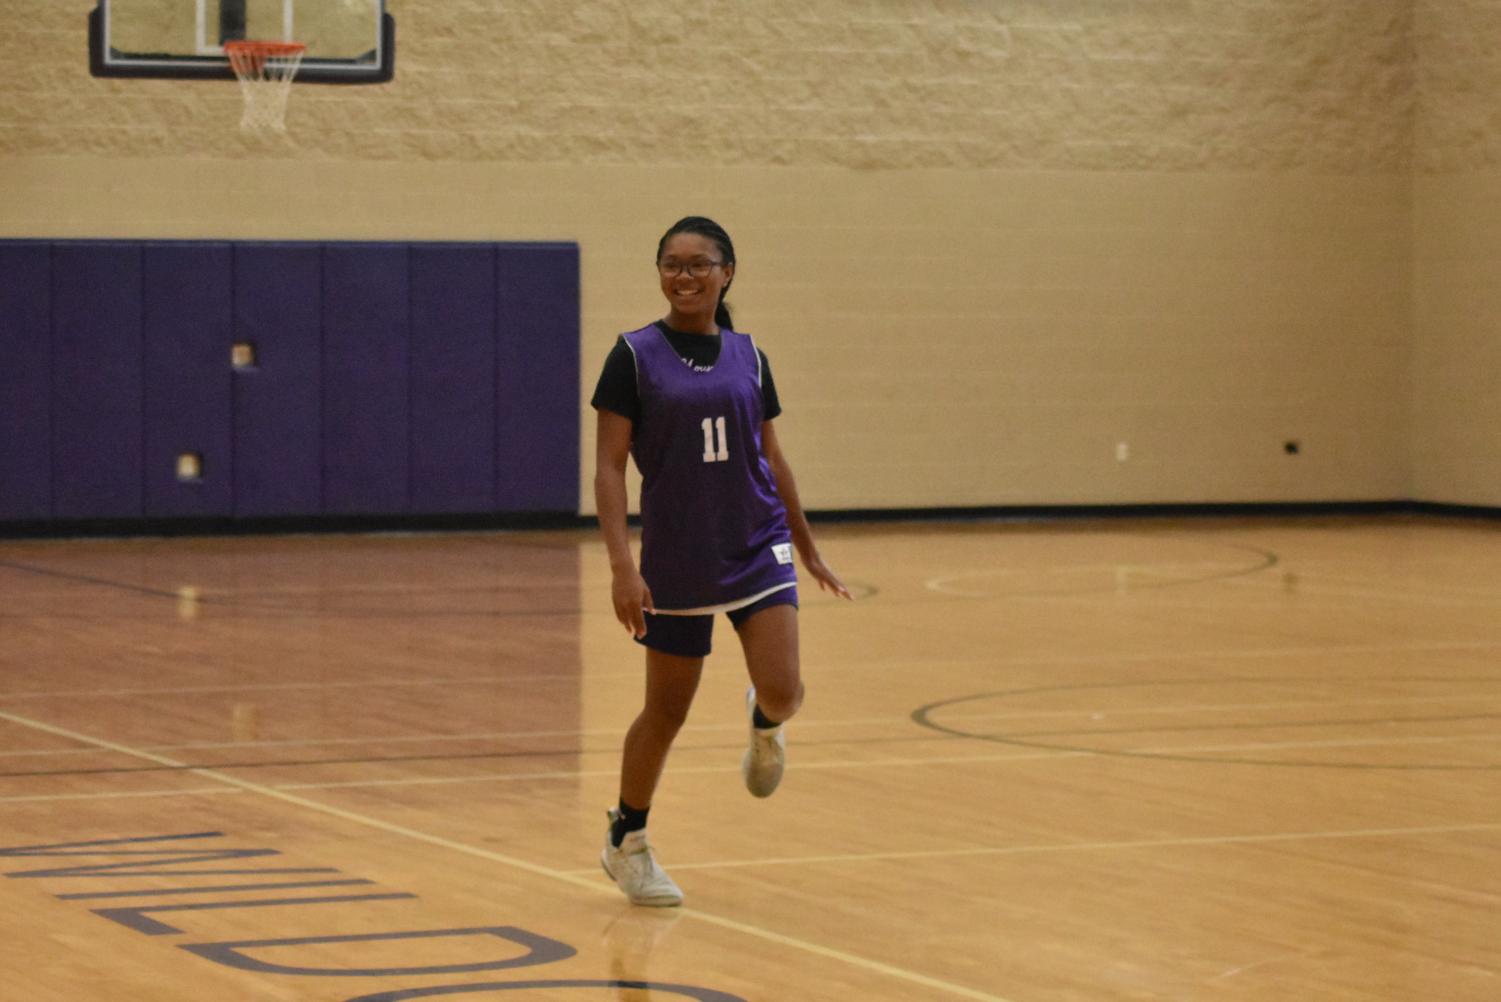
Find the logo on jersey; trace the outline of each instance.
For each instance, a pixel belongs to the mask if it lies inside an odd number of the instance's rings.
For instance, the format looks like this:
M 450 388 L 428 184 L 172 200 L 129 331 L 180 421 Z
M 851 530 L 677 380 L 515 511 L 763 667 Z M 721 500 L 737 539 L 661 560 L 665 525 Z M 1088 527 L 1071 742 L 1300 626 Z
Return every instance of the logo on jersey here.
M 778 563 L 783 565 L 792 563 L 792 545 L 789 543 L 779 543 L 772 546 L 773 553 Z

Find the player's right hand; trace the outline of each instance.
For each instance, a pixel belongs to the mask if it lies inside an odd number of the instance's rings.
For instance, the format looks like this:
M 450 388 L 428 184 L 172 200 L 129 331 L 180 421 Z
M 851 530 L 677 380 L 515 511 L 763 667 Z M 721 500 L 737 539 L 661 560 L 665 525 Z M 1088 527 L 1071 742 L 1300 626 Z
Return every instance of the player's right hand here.
M 644 638 L 647 631 L 644 616 L 644 612 L 655 612 L 650 591 L 640 573 L 634 568 L 628 571 L 618 571 L 612 575 L 612 601 L 616 617 L 636 639 Z

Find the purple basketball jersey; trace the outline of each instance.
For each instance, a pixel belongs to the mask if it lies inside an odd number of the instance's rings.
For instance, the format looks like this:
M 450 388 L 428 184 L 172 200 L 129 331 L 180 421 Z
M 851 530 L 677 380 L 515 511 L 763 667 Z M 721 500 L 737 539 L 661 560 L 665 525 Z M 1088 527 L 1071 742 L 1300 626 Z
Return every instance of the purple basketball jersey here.
M 643 478 L 641 498 L 642 542 L 641 571 L 659 611 L 705 610 L 747 600 L 796 581 L 786 514 L 762 448 L 763 403 L 759 355 L 750 336 L 723 330 L 720 355 L 713 366 L 703 371 L 682 359 L 655 325 L 624 335 L 635 359 L 641 410 L 631 450 Z

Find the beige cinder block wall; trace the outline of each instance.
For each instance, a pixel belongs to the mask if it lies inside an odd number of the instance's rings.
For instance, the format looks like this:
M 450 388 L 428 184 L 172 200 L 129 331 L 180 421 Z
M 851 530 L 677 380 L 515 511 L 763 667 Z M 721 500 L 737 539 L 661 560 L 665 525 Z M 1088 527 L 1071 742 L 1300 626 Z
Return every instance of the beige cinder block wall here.
M 1415 171 L 1414 332 L 1412 469 L 1415 495 L 1428 501 L 1501 506 L 1501 49 L 1501 3 L 1496 0 L 1425 0 L 1417 4 L 1418 99 Z
M 1266 0 L 1253 4 L 1077 0 L 698 0 L 390 2 L 400 33 L 397 79 L 383 88 L 297 88 L 284 137 L 248 138 L 236 128 L 240 96 L 232 83 L 97 80 L 86 75 L 84 16 L 94 0 L 0 1 L 0 234 L 11 236 L 482 239 L 574 239 L 583 246 L 584 396 L 616 333 L 661 315 L 651 255 L 661 230 L 687 211 L 718 216 L 739 243 L 736 316 L 770 354 L 787 410 L 780 427 L 808 504 L 816 508 L 1086 503 L 1385 499 L 1406 496 L 1411 315 L 1413 0 Z M 582 510 L 591 511 L 592 415 L 586 411 Z

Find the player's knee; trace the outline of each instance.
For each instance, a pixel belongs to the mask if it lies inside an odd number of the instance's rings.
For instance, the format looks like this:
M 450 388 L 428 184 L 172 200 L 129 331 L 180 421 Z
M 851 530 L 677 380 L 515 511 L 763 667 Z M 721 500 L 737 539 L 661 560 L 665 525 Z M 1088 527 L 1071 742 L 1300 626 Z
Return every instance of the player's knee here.
M 803 694 L 803 687 L 800 681 L 795 678 L 784 681 L 756 686 L 756 701 L 764 715 L 773 721 L 786 721 L 796 714 L 802 702 Z
M 686 722 L 690 704 L 681 704 L 674 702 L 647 707 L 647 712 L 655 729 L 660 733 L 675 735 Z

